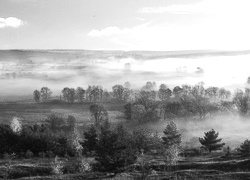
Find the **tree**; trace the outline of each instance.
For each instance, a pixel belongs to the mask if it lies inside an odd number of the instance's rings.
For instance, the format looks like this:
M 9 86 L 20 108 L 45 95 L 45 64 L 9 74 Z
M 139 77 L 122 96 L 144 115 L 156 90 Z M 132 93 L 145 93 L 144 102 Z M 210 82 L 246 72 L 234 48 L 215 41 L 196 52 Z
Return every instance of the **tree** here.
M 242 115 L 246 115 L 249 109 L 249 104 L 248 104 L 250 97 L 248 94 L 249 93 L 244 93 L 243 91 L 238 89 L 235 93 L 233 100 L 237 108 L 240 112 Z
M 87 152 L 91 153 L 96 150 L 97 147 L 98 137 L 96 129 L 94 125 L 91 125 L 88 130 L 84 132 L 84 140 L 82 144 L 84 151 Z
M 208 99 L 208 98 L 205 97 L 200 95 L 196 95 L 192 100 L 193 110 L 196 112 L 198 112 L 200 119 L 205 119 L 205 118 L 209 111 L 208 108 L 209 110 L 210 103 Z
M 244 156 L 249 156 L 250 154 L 250 140 L 246 139 L 248 140 L 246 140 L 242 143 L 238 149 L 238 150 L 240 153 L 241 154 Z
M 195 85 L 195 86 L 191 88 L 191 94 L 195 97 L 200 96 L 204 97 L 205 93 L 204 82 L 199 82 L 199 83 Z
M 52 114 L 50 115 L 49 115 L 45 121 L 46 122 L 48 123 L 51 130 L 54 131 L 58 130 L 60 127 L 60 126 L 64 124 L 64 119 L 62 117 L 55 115 L 57 114 Z
M 103 97 L 103 90 L 102 86 L 96 85 L 98 86 L 88 86 L 87 90 L 86 91 L 86 97 L 88 101 L 92 102 L 95 101 L 93 102 L 101 101 Z
M 135 105 L 137 110 L 140 110 L 138 111 L 134 111 L 137 115 L 137 112 L 139 112 L 140 121 L 140 123 L 142 119 L 144 122 L 151 121 L 155 121 L 160 119 L 158 115 L 158 102 L 156 102 L 153 98 L 155 97 L 152 97 L 151 92 L 156 92 L 154 91 L 140 91 L 139 96 L 136 100 Z M 133 109 L 131 110 L 133 111 Z
M 76 95 L 75 90 L 74 88 L 70 88 L 69 95 L 69 101 L 70 103 L 74 103 L 75 97 L 75 93 Z
M 141 88 L 141 90 L 146 91 L 154 91 L 156 88 L 156 83 L 154 82 L 146 82 L 146 85 Z
M 131 89 L 131 83 L 128 81 L 127 80 L 124 84 L 124 88 Z
M 92 104 L 89 109 L 90 109 L 91 116 L 94 118 L 94 123 L 97 128 L 101 123 L 102 122 L 108 119 L 108 113 L 106 109 L 105 109 L 103 105 L 96 104 Z
M 74 116 L 70 115 L 69 115 L 67 119 L 67 124 L 71 131 L 71 133 L 74 129 L 76 125 L 76 120 Z
M 40 99 L 41 95 L 39 91 L 37 90 L 36 89 L 33 93 L 33 95 L 35 102 L 38 102 L 36 103 L 40 102 Z
M 220 100 L 221 99 L 225 99 L 226 98 L 227 90 L 224 88 L 220 88 L 218 93 L 219 95 Z
M 164 119 L 164 120 L 168 117 L 166 116 L 174 117 L 172 116 L 177 116 L 179 113 L 181 109 L 181 103 L 178 101 L 166 101 L 168 102 L 164 102 L 161 107 L 162 113 L 163 111 Z
M 179 97 L 183 91 L 183 89 L 178 86 L 177 86 L 176 87 L 175 86 L 173 90 L 173 94 L 175 97 Z
M 172 91 L 168 88 L 167 87 L 165 84 L 161 84 L 159 89 L 158 94 L 159 99 L 163 101 L 167 99 L 169 99 L 172 94 Z
M 51 96 L 52 95 L 52 91 L 47 87 L 42 87 L 40 91 L 40 94 L 43 102 L 47 102 Z
M 63 99 L 70 103 L 73 103 L 75 99 L 75 89 L 74 88 L 70 88 L 66 87 L 62 90 L 63 98 Z
M 211 98 L 214 98 L 218 96 L 219 88 L 217 87 L 210 87 L 206 89 L 205 90 L 205 95 L 206 95 Z
M 82 103 L 84 99 L 85 94 L 85 90 L 81 87 L 77 87 L 76 92 L 76 98 L 78 101 L 78 102 Z
M 125 105 L 124 106 L 125 111 L 124 112 L 126 119 L 131 120 L 132 118 L 132 110 L 133 104 L 132 103 L 128 103 Z
M 121 85 L 116 85 L 112 87 L 114 96 L 118 101 L 122 101 L 123 99 L 124 87 Z
M 101 125 L 101 131 L 97 145 L 96 152 L 96 161 L 98 162 L 99 170 L 101 171 L 105 171 L 114 172 L 123 171 L 125 167 L 134 163 L 136 159 L 135 151 L 132 147 L 132 139 L 130 135 L 126 129 L 122 126 L 118 125 L 114 130 L 111 129 L 109 123 L 106 122 L 102 127 Z
M 83 148 L 80 141 L 81 137 L 80 139 L 80 135 L 76 126 L 75 126 L 73 131 L 72 131 L 69 140 L 68 138 L 68 143 L 70 147 L 71 147 L 73 151 L 75 156 L 79 157 L 82 156 L 82 152 Z
M 129 88 L 124 88 L 123 96 L 123 100 L 127 102 L 130 100 L 130 97 L 132 90 L 128 89 Z
M 146 111 L 144 106 L 140 104 L 136 104 L 132 106 L 131 120 L 132 119 L 138 121 L 139 123 L 143 122 L 145 114 L 146 114 Z
M 220 143 L 222 139 L 218 139 L 219 134 L 218 132 L 216 133 L 214 129 L 213 129 L 209 131 L 204 133 L 205 134 L 204 138 L 199 138 L 200 143 L 202 144 L 202 148 L 203 148 L 209 151 L 209 153 L 210 153 L 215 150 L 219 150 L 223 148 L 222 147 L 226 144 L 224 143 Z
M 247 84 L 250 84 L 250 75 L 247 79 Z
M 181 142 L 181 135 L 178 131 L 176 125 L 172 120 L 166 127 L 164 131 L 164 136 L 162 137 L 163 143 L 166 147 L 170 147 L 174 145 L 175 145 L 179 146 Z
M 182 86 L 183 92 L 185 95 L 189 95 L 191 92 L 192 87 L 189 85 L 185 85 L 187 84 L 183 85 Z

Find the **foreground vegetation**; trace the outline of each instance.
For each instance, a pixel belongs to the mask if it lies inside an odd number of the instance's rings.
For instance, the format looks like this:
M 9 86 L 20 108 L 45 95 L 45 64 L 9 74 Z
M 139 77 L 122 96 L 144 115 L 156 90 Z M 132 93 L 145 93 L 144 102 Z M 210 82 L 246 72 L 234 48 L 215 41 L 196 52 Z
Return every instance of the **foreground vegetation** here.
M 199 121 L 203 121 L 208 117 L 237 114 L 243 117 L 248 117 L 250 92 L 247 88 L 243 91 L 237 89 L 234 94 L 223 88 L 210 87 L 206 88 L 202 82 L 194 86 L 184 85 L 182 87 L 176 86 L 172 91 L 163 83 L 157 92 L 155 83 L 148 82 L 139 90 L 132 90 L 127 82 L 124 87 L 120 85 L 115 85 L 112 92 L 105 91 L 99 86 L 89 86 L 87 90 L 80 88 L 64 88 L 58 100 L 51 100 L 52 91 L 46 87 L 34 91 L 34 99 L 37 104 L 31 104 L 36 107 L 61 106 L 76 108 L 81 112 L 85 108 L 85 118 L 90 119 L 86 125 L 80 126 L 78 117 L 71 114 L 62 116 L 58 113 L 48 112 L 43 120 L 36 123 L 25 123 L 24 118 L 15 116 L 10 123 L 0 124 L 0 153 L 1 159 L 0 164 L 1 178 L 46 179 L 95 179 L 99 178 L 128 179 L 217 179 L 233 179 L 237 178 L 243 179 L 249 175 L 250 151 L 250 143 L 247 139 L 238 147 L 234 149 L 225 144 L 217 131 L 213 129 L 204 132 L 204 136 L 196 139 L 200 142 L 200 147 L 187 147 L 182 144 L 182 133 L 174 122 L 177 117 L 185 121 L 190 118 L 198 117 Z M 167 121 L 163 131 L 156 131 L 141 125 L 149 123 L 157 123 L 161 121 Z M 110 116 L 112 109 L 123 112 L 124 120 L 118 123 L 111 120 Z

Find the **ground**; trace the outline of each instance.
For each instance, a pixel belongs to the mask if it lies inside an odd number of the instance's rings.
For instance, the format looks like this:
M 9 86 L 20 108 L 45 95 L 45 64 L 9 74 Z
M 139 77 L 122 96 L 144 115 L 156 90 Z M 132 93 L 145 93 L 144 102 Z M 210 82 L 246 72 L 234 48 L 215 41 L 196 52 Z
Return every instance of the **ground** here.
M 250 175 L 249 168 L 250 170 L 250 158 L 244 158 L 236 156 L 232 157 L 224 157 L 221 153 L 215 152 L 215 153 L 199 156 L 184 158 L 181 159 L 179 163 L 175 166 L 170 167 L 164 170 L 163 164 L 164 163 L 161 157 L 147 156 L 144 157 L 145 161 L 151 165 L 144 173 L 134 170 L 128 169 L 125 173 L 112 174 L 96 172 L 81 174 L 66 174 L 58 176 L 52 175 L 51 170 L 51 163 L 54 159 L 43 158 L 21 159 L 11 160 L 10 165 L 11 173 L 9 174 L 9 178 L 24 180 L 39 179 L 49 179 L 47 180 L 58 179 L 72 180 L 81 179 L 110 179 L 114 180 L 127 179 L 175 179 L 179 180 L 186 179 L 190 180 L 197 179 L 219 179 L 221 180 L 226 179 L 233 180 L 238 179 L 242 180 L 249 179 Z M 6 164 L 9 163 L 9 160 L 0 160 L 0 173 L 3 179 L 3 175 L 6 170 Z M 66 158 L 60 158 L 60 161 L 64 161 L 63 162 L 66 167 L 66 164 L 70 166 L 76 159 L 67 160 Z

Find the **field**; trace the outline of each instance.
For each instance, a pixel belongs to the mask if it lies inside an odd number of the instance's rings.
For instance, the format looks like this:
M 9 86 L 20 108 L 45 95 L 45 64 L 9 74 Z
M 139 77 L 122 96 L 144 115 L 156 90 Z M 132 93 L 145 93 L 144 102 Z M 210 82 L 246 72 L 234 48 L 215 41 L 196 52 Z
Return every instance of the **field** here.
M 9 124 L 14 117 L 18 117 L 22 119 L 22 124 L 32 124 L 39 123 L 37 124 L 43 123 L 48 115 L 55 113 L 65 118 L 69 115 L 73 115 L 76 119 L 79 126 L 91 123 L 89 109 L 90 103 L 86 103 L 78 104 L 76 103 L 72 104 L 59 102 L 39 103 L 40 104 L 29 102 L 25 102 L 17 103 L 13 102 L 11 103 L 0 103 L 0 123 L 4 123 Z M 124 120 L 123 108 L 124 104 L 122 103 L 104 103 L 105 108 L 109 111 L 109 118 L 111 122 L 117 122 L 120 120 Z

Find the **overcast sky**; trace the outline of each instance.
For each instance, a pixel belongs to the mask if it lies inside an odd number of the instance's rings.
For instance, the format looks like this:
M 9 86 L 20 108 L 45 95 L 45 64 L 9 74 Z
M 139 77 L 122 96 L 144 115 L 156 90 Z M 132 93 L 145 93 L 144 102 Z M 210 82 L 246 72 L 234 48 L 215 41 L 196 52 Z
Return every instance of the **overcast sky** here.
M 0 0 L 0 49 L 76 49 L 143 50 L 179 50 L 202 49 L 225 50 L 243 50 L 250 49 L 250 26 L 249 22 L 250 12 L 250 0 L 187 0 L 147 0 Z

